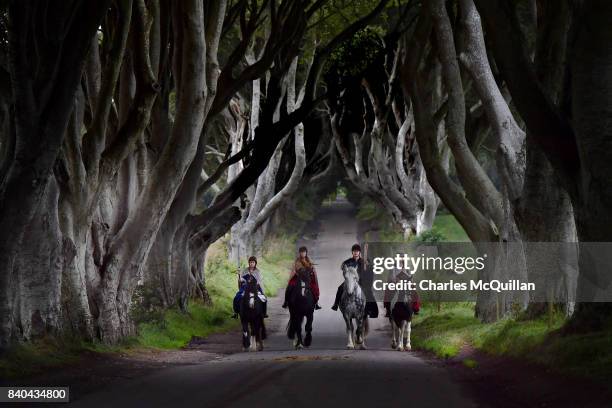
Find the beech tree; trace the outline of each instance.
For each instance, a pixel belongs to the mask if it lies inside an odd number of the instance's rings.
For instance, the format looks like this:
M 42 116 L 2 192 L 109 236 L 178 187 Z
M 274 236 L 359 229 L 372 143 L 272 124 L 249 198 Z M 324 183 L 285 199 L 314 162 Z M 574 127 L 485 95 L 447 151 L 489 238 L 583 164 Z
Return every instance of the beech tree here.
M 16 266 L 19 252 L 31 222 L 42 203 L 53 203 L 59 191 L 51 176 L 63 139 L 71 112 L 74 98 L 92 38 L 105 13 L 110 1 L 101 1 L 93 5 L 77 2 L 50 1 L 42 2 L 24 2 L 14 1 L 9 4 L 8 13 L 3 9 L 4 28 L 9 30 L 3 46 L 3 106 L 11 105 L 12 114 L 4 117 L 2 151 L 2 169 L 0 193 L 0 224 L 5 232 L 0 239 L 0 347 L 21 335 L 20 330 L 28 332 L 33 324 L 39 328 L 46 325 L 55 326 L 59 318 L 57 311 L 59 297 L 61 258 L 57 247 L 42 246 L 41 255 L 50 270 L 38 270 L 38 275 L 24 275 Z M 50 212 L 48 220 L 43 225 L 31 228 L 31 234 L 44 238 L 58 236 L 57 213 Z M 28 292 L 24 279 L 47 284 L 48 295 Z M 9 77 L 10 87 L 6 82 Z
M 542 65 L 537 70 L 527 52 L 524 35 L 521 31 L 515 11 L 507 1 L 475 1 L 492 41 L 492 51 L 515 104 L 534 141 L 546 156 L 571 201 L 578 240 L 582 242 L 610 242 L 610 190 L 604 187 L 609 183 L 610 172 L 606 170 L 610 164 L 608 144 L 611 130 L 606 121 L 612 108 L 606 95 L 610 94 L 612 84 L 606 70 L 610 63 L 612 55 L 605 45 L 612 32 L 608 22 L 612 14 L 612 5 L 608 2 L 594 0 L 582 2 L 571 7 L 565 2 L 557 3 L 543 2 L 543 15 L 547 17 L 547 23 L 541 33 L 540 48 L 553 41 L 552 53 L 537 61 L 541 64 L 550 64 L 554 68 L 560 61 L 565 61 L 564 95 L 560 98 L 558 93 L 551 89 L 554 79 L 542 78 Z M 595 262 L 588 251 L 580 251 L 578 292 L 582 299 L 589 299 L 592 285 L 605 286 L 611 277 L 601 263 Z M 582 303 L 574 315 L 576 325 L 588 328 L 599 327 L 612 310 L 609 303 Z M 540 49 L 540 57 L 546 51 Z M 569 18 L 571 25 L 566 24 Z

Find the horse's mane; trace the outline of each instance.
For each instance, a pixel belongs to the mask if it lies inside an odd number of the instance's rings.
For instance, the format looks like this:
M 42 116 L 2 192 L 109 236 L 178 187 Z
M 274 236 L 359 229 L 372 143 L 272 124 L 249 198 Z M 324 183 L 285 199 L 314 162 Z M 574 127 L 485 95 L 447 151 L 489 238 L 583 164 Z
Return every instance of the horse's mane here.
M 257 290 L 258 283 L 255 279 L 251 279 L 246 283 L 245 288 L 245 293 L 252 292 L 256 293 L 258 289 Z
M 349 290 L 349 287 L 345 286 L 347 285 L 347 280 L 348 274 L 354 275 L 356 282 L 354 283 L 355 287 L 359 287 L 359 275 L 357 267 L 349 265 L 348 265 L 344 263 L 342 265 L 343 275 L 345 282 L 344 284 L 346 289 L 347 289 L 349 294 L 353 292 L 353 290 Z
M 308 277 L 309 277 L 312 270 L 312 268 L 310 267 L 300 267 L 300 268 L 296 270 L 296 274 L 301 275 Z

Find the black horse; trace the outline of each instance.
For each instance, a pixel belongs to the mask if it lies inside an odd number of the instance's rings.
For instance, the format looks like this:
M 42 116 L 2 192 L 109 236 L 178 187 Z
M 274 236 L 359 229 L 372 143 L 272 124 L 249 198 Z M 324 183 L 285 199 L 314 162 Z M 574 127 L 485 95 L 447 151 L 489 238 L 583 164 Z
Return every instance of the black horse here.
M 294 346 L 297 350 L 303 347 L 309 347 L 312 341 L 312 331 L 313 315 L 316 303 L 314 295 L 311 290 L 310 283 L 311 270 L 307 268 L 300 268 L 296 274 L 297 284 L 291 288 L 288 298 L 288 303 L 290 316 L 287 333 L 289 339 L 294 340 Z M 304 317 L 306 318 L 305 330 L 306 336 L 302 340 L 302 325 Z
M 246 284 L 245 289 L 240 304 L 240 318 L 242 326 L 243 351 L 247 351 L 251 348 L 251 351 L 259 351 L 263 350 L 263 341 L 266 337 L 266 332 L 264 322 L 264 305 L 259 296 L 258 287 L 257 283 L 255 279 L 251 279 Z

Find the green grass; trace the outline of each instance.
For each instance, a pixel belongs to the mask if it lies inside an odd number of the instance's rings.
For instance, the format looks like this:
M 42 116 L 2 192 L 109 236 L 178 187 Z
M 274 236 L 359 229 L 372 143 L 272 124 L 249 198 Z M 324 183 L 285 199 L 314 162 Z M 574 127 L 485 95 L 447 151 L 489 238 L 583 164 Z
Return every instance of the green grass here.
M 444 241 L 451 242 L 468 242 L 470 241 L 466 233 L 463 228 L 452 214 L 438 214 L 434 221 L 433 230 L 439 232 L 444 237 Z
M 476 360 L 469 358 L 467 358 L 462 361 L 463 365 L 464 365 L 469 368 L 475 368 L 478 366 L 478 362 Z
M 82 349 L 82 345 L 78 342 L 54 338 L 44 338 L 32 343 L 26 343 L 13 346 L 0 361 L 0 378 L 12 378 L 24 375 L 37 373 L 47 368 L 72 363 L 78 361 L 79 354 Z
M 373 225 L 378 225 L 377 237 L 377 241 L 382 242 L 405 242 L 402 232 L 394 222 L 388 212 L 375 202 L 368 197 L 364 197 L 360 202 L 356 217 L 360 221 L 368 221 Z M 435 237 L 438 242 L 469 242 L 470 240 L 463 228 L 452 214 L 442 210 L 437 213 L 432 229 L 424 234 L 426 241 L 431 242 L 431 238 Z M 421 237 L 410 236 L 409 240 L 421 240 Z M 371 239 L 370 235 L 366 233 L 366 240 Z
M 412 343 L 416 348 L 429 351 L 441 358 L 449 358 L 456 357 L 464 346 L 468 345 L 489 354 L 519 358 L 545 365 L 557 371 L 584 376 L 609 379 L 612 375 L 612 329 L 594 333 L 561 335 L 559 329 L 566 323 L 562 315 L 555 315 L 551 322 L 545 317 L 533 320 L 518 320 L 507 318 L 491 324 L 483 324 L 473 316 L 473 303 L 443 303 L 439 314 L 433 306 L 424 305 L 422 312 L 413 320 Z M 466 359 L 462 364 L 473 368 L 477 362 Z

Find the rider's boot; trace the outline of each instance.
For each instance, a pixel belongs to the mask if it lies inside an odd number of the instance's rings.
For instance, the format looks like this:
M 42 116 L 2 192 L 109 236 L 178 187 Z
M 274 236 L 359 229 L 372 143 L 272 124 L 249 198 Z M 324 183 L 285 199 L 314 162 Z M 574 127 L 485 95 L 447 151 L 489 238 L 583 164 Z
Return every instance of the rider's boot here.
M 335 311 L 339 310 L 338 309 L 338 306 L 340 302 L 341 297 L 343 293 L 343 285 L 340 285 L 338 288 L 333 306 L 330 308 Z
M 391 317 L 390 314 L 391 303 L 389 302 L 385 302 L 383 303 L 385 310 L 385 317 Z
M 288 307 L 288 303 L 289 295 L 291 288 L 292 287 L 288 285 L 286 288 L 285 292 L 284 303 L 282 304 L 282 308 L 286 309 Z

